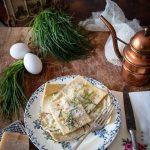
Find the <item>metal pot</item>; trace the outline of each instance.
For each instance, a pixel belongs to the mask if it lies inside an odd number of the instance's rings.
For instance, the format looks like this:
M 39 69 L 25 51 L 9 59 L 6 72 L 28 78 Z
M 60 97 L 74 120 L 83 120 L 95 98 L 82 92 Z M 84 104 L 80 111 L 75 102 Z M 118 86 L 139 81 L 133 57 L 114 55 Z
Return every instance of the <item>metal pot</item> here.
M 115 30 L 111 24 L 102 16 L 100 16 L 100 18 L 110 31 L 112 36 L 113 44 L 115 52 L 118 57 L 122 63 L 122 74 L 123 78 L 126 82 L 136 86 L 141 86 L 150 82 L 150 27 L 148 27 L 144 28 L 144 30 L 137 32 L 131 39 L 129 44 L 126 43 L 116 36 L 116 34 Z M 119 52 L 117 40 L 118 40 L 126 45 L 123 52 L 123 57 Z

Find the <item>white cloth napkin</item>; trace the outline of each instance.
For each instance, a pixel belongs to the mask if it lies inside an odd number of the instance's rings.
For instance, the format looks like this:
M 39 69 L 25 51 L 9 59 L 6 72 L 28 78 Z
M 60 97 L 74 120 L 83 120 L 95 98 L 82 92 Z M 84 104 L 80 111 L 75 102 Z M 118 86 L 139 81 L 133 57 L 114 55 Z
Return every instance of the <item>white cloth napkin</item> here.
M 136 123 L 137 130 L 135 131 L 137 132 L 136 134 L 138 142 L 141 144 L 147 145 L 147 150 L 150 150 L 150 91 L 144 91 L 142 92 L 131 92 L 129 93 L 133 109 Z M 112 144 L 112 145 L 109 146 L 108 150 L 133 150 L 130 148 L 130 144 L 127 145 L 127 137 L 130 141 L 130 136 L 127 130 L 126 125 L 124 109 L 123 98 L 123 94 L 122 92 L 112 91 L 112 92 L 117 99 L 120 105 L 121 109 L 121 111 L 122 121 L 120 130 L 116 138 Z M 124 146 L 123 143 L 123 138 L 124 140 Z
M 100 19 L 99 17 L 102 15 L 112 24 L 115 29 L 117 36 L 118 37 L 127 43 L 129 43 L 129 42 L 131 38 L 137 31 L 142 30 L 142 28 L 140 25 L 138 20 L 137 19 L 129 20 L 126 18 L 124 13 L 120 7 L 119 8 L 118 4 L 111 0 L 106 0 L 106 5 L 104 11 L 92 12 L 92 16 L 84 21 L 80 21 L 79 24 L 79 26 L 81 26 L 85 28 L 86 30 L 91 31 L 106 31 L 108 30 L 104 24 Z M 107 60 L 111 63 L 115 65 L 121 66 L 120 60 L 118 58 L 115 53 L 114 49 L 111 35 L 110 35 L 105 45 L 105 56 Z M 120 53 L 123 54 L 123 50 L 125 46 L 124 44 L 118 41 L 118 45 Z

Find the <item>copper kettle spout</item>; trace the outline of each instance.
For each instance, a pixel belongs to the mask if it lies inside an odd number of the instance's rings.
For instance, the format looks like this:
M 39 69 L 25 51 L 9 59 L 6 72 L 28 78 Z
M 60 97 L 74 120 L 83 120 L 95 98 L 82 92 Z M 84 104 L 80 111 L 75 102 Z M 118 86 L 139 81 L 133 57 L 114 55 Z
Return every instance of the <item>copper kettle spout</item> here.
M 127 43 L 123 41 L 116 36 L 116 32 L 113 26 L 101 15 L 100 18 L 109 30 L 110 30 L 112 37 L 114 49 L 117 56 L 120 60 L 121 62 L 123 59 L 123 58 L 121 54 L 120 53 L 119 48 L 118 50 L 118 45 L 117 40 L 118 40 L 123 43 L 127 45 Z

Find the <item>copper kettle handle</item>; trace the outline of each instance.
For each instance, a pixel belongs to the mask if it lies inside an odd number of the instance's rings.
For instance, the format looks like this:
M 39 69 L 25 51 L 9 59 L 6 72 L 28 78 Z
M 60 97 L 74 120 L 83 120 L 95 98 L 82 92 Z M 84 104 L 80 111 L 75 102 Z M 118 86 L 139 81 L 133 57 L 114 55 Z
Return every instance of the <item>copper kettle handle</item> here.
M 121 55 L 119 50 L 118 47 L 117 39 L 121 42 L 125 43 L 123 44 L 128 44 L 121 40 L 122 39 L 117 38 L 115 29 L 114 28 L 101 14 L 100 18 L 106 26 L 110 31 L 112 36 L 113 44 L 115 52 L 115 53 L 121 62 L 123 59 L 122 55 Z

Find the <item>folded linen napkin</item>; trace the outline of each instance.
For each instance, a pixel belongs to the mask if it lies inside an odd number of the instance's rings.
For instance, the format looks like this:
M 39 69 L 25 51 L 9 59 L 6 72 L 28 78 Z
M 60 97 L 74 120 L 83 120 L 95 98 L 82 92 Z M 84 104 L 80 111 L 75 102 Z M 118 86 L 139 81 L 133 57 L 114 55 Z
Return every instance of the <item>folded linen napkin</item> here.
M 136 135 L 138 142 L 138 143 L 142 144 L 140 146 L 140 150 L 150 150 L 150 91 L 145 91 L 141 92 L 131 92 L 129 93 L 133 109 L 136 123 L 137 130 L 135 131 L 137 132 Z M 121 113 L 122 121 L 120 130 L 116 138 L 113 142 L 109 147 L 108 150 L 132 150 L 131 142 L 130 140 L 130 136 L 127 130 L 126 125 L 124 108 L 123 99 L 123 94 L 122 92 L 112 91 L 112 92 L 117 99 L 120 105 L 121 109 Z

